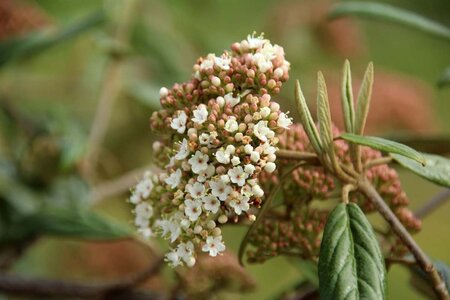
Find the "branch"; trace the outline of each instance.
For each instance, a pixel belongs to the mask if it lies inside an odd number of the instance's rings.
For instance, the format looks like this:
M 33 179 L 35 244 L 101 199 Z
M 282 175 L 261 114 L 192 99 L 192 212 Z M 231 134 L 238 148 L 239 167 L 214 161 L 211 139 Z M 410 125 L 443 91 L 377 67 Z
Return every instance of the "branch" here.
M 100 152 L 101 145 L 106 135 L 112 110 L 116 99 L 119 95 L 121 89 L 120 82 L 120 78 L 123 62 L 122 55 L 112 52 L 110 55 L 110 62 L 107 68 L 95 116 L 91 128 L 90 135 L 88 141 L 88 147 L 85 158 L 83 162 L 83 172 L 86 178 L 92 181 Z M 123 2 L 124 4 L 121 19 L 119 22 L 115 36 L 115 42 L 119 45 L 127 45 L 130 28 L 133 20 L 133 14 L 136 2 L 132 0 Z
M 445 203 L 450 197 L 450 189 L 444 189 L 432 198 L 422 207 L 416 211 L 415 216 L 419 218 L 423 218 L 424 217 L 435 210 L 436 209 L 441 205 Z
M 0 274 L 0 291 L 9 295 L 29 296 L 40 297 L 64 297 L 87 298 L 100 298 L 111 299 L 111 297 L 119 299 L 118 295 L 127 295 L 127 299 L 157 299 L 156 295 L 139 293 L 132 291 L 132 288 L 138 285 L 151 276 L 158 272 L 162 264 L 162 258 L 158 259 L 142 272 L 128 278 L 124 280 L 111 283 L 100 283 L 96 284 L 86 283 L 79 283 L 47 279 L 27 279 L 16 275 L 6 274 Z
M 316 154 L 307 152 L 302 152 L 290 150 L 285 150 L 281 149 L 276 152 L 276 154 L 277 158 L 286 159 L 296 160 L 300 160 L 305 161 L 311 163 L 315 163 L 315 164 L 319 162 L 319 160 Z
M 402 224 L 370 183 L 366 180 L 360 180 L 358 183 L 358 187 L 371 201 L 380 213 L 389 224 L 392 229 L 407 247 L 415 258 L 419 266 L 429 275 L 435 291 L 440 299 L 449 299 L 449 297 L 445 284 L 433 264 L 424 252 L 411 236 Z

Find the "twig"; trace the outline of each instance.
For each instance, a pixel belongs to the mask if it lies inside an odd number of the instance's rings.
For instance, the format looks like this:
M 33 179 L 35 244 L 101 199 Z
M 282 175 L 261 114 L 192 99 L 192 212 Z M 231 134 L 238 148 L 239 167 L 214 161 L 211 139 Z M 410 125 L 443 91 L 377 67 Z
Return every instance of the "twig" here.
M 126 192 L 142 175 L 145 171 L 149 171 L 153 173 L 157 173 L 157 169 L 151 165 L 149 165 L 144 167 L 133 170 L 126 173 L 118 178 L 100 184 L 94 187 L 91 193 L 90 198 L 90 203 L 93 205 L 100 203 L 103 200 L 122 193 Z
M 9 295 L 15 295 L 41 297 L 64 297 L 87 298 L 99 298 L 110 299 L 112 295 L 122 294 L 133 295 L 132 288 L 138 285 L 158 271 L 162 264 L 162 258 L 155 261 L 146 269 L 142 272 L 129 278 L 117 282 L 92 284 L 70 282 L 58 280 L 44 279 L 27 279 L 16 275 L 6 274 L 0 274 L 0 291 Z M 145 298 L 139 297 L 142 299 L 158 299 L 154 294 L 148 294 Z
M 283 159 L 301 160 L 304 161 L 311 163 L 317 163 L 320 161 L 319 160 L 316 154 L 312 153 L 295 151 L 291 150 L 283 150 L 281 149 L 276 152 L 277 157 Z
M 434 289 L 439 298 L 448 300 L 449 296 L 445 284 L 434 266 L 430 260 L 420 247 L 411 236 L 402 224 L 370 183 L 366 180 L 360 180 L 358 183 L 359 190 L 364 193 L 366 197 L 368 197 L 380 213 L 390 225 L 392 229 L 407 247 L 415 258 L 418 264 L 425 272 L 429 274 Z
M 389 156 L 385 157 L 383 157 L 371 160 L 364 165 L 364 169 L 366 170 L 371 168 L 375 166 L 383 165 L 392 162 L 393 158 Z
M 449 198 L 450 200 L 450 189 L 444 189 L 428 201 L 427 201 L 425 205 L 420 208 L 416 211 L 415 216 L 419 218 L 423 218 L 424 217 L 435 210 L 436 209 L 441 205 L 445 203 Z
M 121 90 L 120 82 L 120 78 L 123 61 L 122 56 L 115 53 L 111 53 L 110 58 L 110 62 L 107 68 L 102 90 L 100 96 L 95 115 L 91 128 L 90 135 L 88 141 L 88 148 L 83 163 L 83 172 L 85 176 L 89 181 L 93 180 L 95 170 L 99 156 L 101 145 L 106 135 L 112 110 L 115 102 Z M 130 28 L 133 20 L 133 13 L 136 1 L 131 0 L 123 2 L 124 6 L 122 13 L 122 17 L 118 25 L 115 38 L 118 45 L 127 45 Z

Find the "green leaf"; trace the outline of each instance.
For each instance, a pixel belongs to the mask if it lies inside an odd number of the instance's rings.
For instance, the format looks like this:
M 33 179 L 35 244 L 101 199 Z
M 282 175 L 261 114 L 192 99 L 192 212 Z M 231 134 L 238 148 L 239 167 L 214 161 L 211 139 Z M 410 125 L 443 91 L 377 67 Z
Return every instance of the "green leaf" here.
M 428 19 L 420 15 L 386 4 L 366 2 L 346 2 L 335 5 L 328 15 L 332 18 L 337 18 L 347 16 L 354 16 L 372 18 L 399 24 L 421 31 L 428 34 L 448 40 L 450 40 L 450 28 Z
M 369 63 L 364 76 L 363 81 L 360 88 L 357 100 L 356 109 L 355 121 L 354 128 L 354 132 L 358 134 L 363 134 L 369 110 L 372 91 L 374 71 L 373 73 L 373 64 Z
M 422 153 L 423 158 L 424 156 L 425 165 L 421 165 L 415 161 L 403 156 L 395 154 L 391 154 L 395 161 L 404 167 L 410 170 L 420 176 L 430 181 L 442 186 L 446 187 L 450 187 L 450 160 L 446 158 L 436 155 Z
M 352 143 L 367 146 L 385 152 L 398 154 L 412 159 L 424 165 L 426 162 L 424 156 L 419 152 L 405 145 L 392 141 L 378 137 L 357 135 L 349 133 L 343 133 L 338 137 L 343 139 Z
M 0 67 L 1 67 L 8 63 L 21 58 L 27 58 L 40 53 L 49 48 L 72 38 L 100 24 L 105 20 L 104 12 L 100 11 L 90 15 L 84 19 L 58 32 L 53 33 L 48 30 L 45 30 L 31 33 L 23 37 L 10 39 L 0 43 Z
M 361 209 L 356 204 L 352 203 L 347 205 L 341 203 L 331 212 L 326 225 L 320 250 L 319 264 L 318 265 L 320 299 L 331 299 L 335 300 L 344 299 L 372 299 L 377 300 L 386 298 L 386 273 L 383 257 L 371 226 Z
M 441 75 L 438 81 L 438 86 L 439 88 L 443 88 L 445 86 L 450 85 L 450 67 L 447 67 Z
M 354 132 L 355 115 L 354 108 L 353 92 L 352 87 L 352 82 L 350 64 L 347 59 L 344 64 L 343 73 L 343 77 L 341 89 L 341 97 L 345 126 L 347 132 L 352 133 Z
M 313 147 L 318 154 L 322 153 L 322 144 L 320 139 L 319 134 L 315 125 L 312 117 L 307 105 L 306 100 L 301 89 L 299 81 L 297 79 L 295 89 L 295 96 L 297 108 L 298 112 L 300 116 L 301 122 L 304 128 Z
M 322 73 L 318 71 L 317 94 L 317 116 L 319 124 L 319 130 L 321 139 L 327 151 L 332 150 L 333 140 L 331 116 L 327 91 L 325 80 Z
M 53 208 L 44 210 L 32 215 L 23 218 L 8 230 L 6 236 L 1 237 L 0 241 L 17 240 L 25 239 L 34 236 L 53 236 L 82 239 L 91 240 L 110 240 L 130 237 L 132 234 L 131 230 L 94 212 L 84 209 L 57 209 Z

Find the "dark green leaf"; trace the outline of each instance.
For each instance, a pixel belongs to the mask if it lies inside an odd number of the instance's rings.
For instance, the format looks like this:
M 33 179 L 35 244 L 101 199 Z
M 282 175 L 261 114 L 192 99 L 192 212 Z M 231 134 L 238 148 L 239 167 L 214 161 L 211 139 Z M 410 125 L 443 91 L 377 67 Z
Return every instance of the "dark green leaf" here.
M 367 136 L 363 136 L 347 133 L 343 133 L 339 137 L 352 143 L 353 143 L 370 147 L 381 151 L 398 154 L 412 159 L 424 165 L 426 163 L 423 155 L 419 152 L 405 145 L 396 142 L 381 138 L 377 137 Z
M 397 161 L 401 165 L 422 177 L 441 186 L 450 187 L 450 160 L 446 158 L 437 155 L 427 154 L 421 153 L 425 161 L 425 166 L 420 164 L 415 161 L 400 155 L 391 154 L 395 161 Z
M 0 67 L 16 59 L 25 58 L 38 54 L 49 48 L 72 38 L 83 32 L 92 28 L 100 24 L 105 20 L 105 16 L 103 12 L 96 12 L 82 20 L 58 32 L 54 33 L 47 30 L 38 32 L 34 32 L 24 37 L 14 38 L 0 43 Z
M 386 4 L 366 2 L 346 2 L 335 5 L 329 14 L 330 18 L 337 18 L 345 16 L 354 16 L 378 19 L 385 21 L 396 23 L 413 28 L 432 35 L 449 40 L 450 40 L 450 29 L 445 26 L 428 19 L 420 15 Z
M 320 256 L 318 265 L 320 298 L 337 300 L 342 299 L 372 299 L 377 300 L 386 298 L 386 274 L 383 257 L 371 226 L 367 219 L 359 207 L 355 203 L 347 204 L 339 204 L 331 213 L 329 217 L 325 228 L 320 251 Z

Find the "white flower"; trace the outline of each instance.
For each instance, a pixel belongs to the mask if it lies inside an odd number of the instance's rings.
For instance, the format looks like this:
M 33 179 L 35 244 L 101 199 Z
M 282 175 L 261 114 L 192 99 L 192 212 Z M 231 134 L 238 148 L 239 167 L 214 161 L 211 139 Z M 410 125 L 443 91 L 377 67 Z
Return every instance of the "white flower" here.
M 225 130 L 229 132 L 234 132 L 238 130 L 238 124 L 235 118 L 233 117 L 231 117 L 225 124 Z
M 204 182 L 208 179 L 214 175 L 215 171 L 215 167 L 211 164 L 212 165 L 208 165 L 207 169 L 203 171 L 201 171 L 198 175 L 197 180 L 200 182 Z
M 248 34 L 247 39 L 249 46 L 250 49 L 256 49 L 261 47 L 268 42 L 268 40 L 263 38 L 263 35 L 256 37 L 255 36 L 256 33 L 251 34 L 253 35 L 249 35 Z
M 183 160 L 184 159 L 188 156 L 189 152 L 188 146 L 188 142 L 184 137 L 183 140 L 180 146 L 179 150 L 175 156 L 175 159 L 179 160 Z
M 136 213 L 135 220 L 135 225 L 140 228 L 147 228 L 149 225 L 149 219 L 137 214 Z
M 231 158 L 231 164 L 232 162 L 233 166 L 239 165 L 240 163 L 240 158 L 237 156 L 233 156 L 232 160 Z
M 275 44 L 275 46 L 269 43 L 268 43 L 263 46 L 263 47 L 260 51 L 260 52 L 264 57 L 267 61 L 273 60 L 277 55 L 279 50 L 277 46 Z
M 260 160 L 260 153 L 256 151 L 252 151 L 250 155 L 251 162 L 252 161 L 256 163 Z
M 153 215 L 153 207 L 149 204 L 145 202 L 142 202 L 137 205 L 135 209 L 136 216 L 137 216 L 148 219 L 152 217 Z
M 171 128 L 175 130 L 177 130 L 178 133 L 184 133 L 186 126 L 187 117 L 184 111 L 180 111 L 177 118 L 174 118 L 171 123 Z
M 253 147 L 249 144 L 248 144 L 244 146 L 244 150 L 246 154 L 251 154 L 253 151 Z
M 165 168 L 170 168 L 174 166 L 175 166 L 175 157 L 170 157 L 169 162 L 169 163 L 165 165 Z
M 146 177 L 145 177 L 136 185 L 135 189 L 135 193 L 139 195 L 140 197 L 145 199 L 146 198 L 149 196 L 153 188 L 153 183 L 150 178 Z
M 189 184 L 186 185 L 186 189 L 193 198 L 196 199 L 203 197 L 205 193 L 205 187 L 202 183 L 198 182 L 195 182 L 193 185 Z
M 165 257 L 165 261 L 168 262 L 171 267 L 176 267 L 182 264 L 180 258 L 176 252 L 177 251 L 172 251 L 167 253 L 166 253 Z
M 227 174 L 229 175 L 230 179 L 233 183 L 235 183 L 240 186 L 242 186 L 245 184 L 245 180 L 248 178 L 249 174 L 244 172 L 242 167 L 240 166 L 236 167 L 233 167 L 235 168 L 229 170 Z
M 230 193 L 232 192 L 232 188 L 225 182 L 221 180 L 217 181 L 209 181 L 209 185 L 211 188 L 211 192 L 214 196 L 218 197 L 221 201 L 225 201 Z
M 230 69 L 231 58 L 227 56 L 223 55 L 222 57 L 215 57 L 214 60 L 215 64 L 223 70 L 227 70 L 226 71 Z
M 229 204 L 234 210 L 237 215 L 240 215 L 243 211 L 247 211 L 250 207 L 248 201 L 249 201 L 249 197 L 245 196 L 243 196 L 238 199 L 232 199 Z
M 232 155 L 234 154 L 236 149 L 235 146 L 231 145 L 229 145 L 226 147 L 226 151 L 231 155 Z
M 255 170 L 255 166 L 251 164 L 246 164 L 244 167 L 244 171 L 250 175 L 252 175 L 253 174 Z
M 194 246 L 192 242 L 191 241 L 187 241 L 189 242 L 183 243 L 178 244 L 176 251 L 177 254 L 179 258 L 183 260 L 185 263 L 189 263 L 190 262 L 194 252 Z
M 160 98 L 163 98 L 167 96 L 169 92 L 167 88 L 165 87 L 161 87 L 159 91 Z
M 224 175 L 220 175 L 220 177 L 219 177 L 221 181 L 223 181 L 225 183 L 229 183 L 230 181 L 230 179 L 228 175 L 226 174 L 222 174 Z
M 177 169 L 175 172 L 171 173 L 171 175 L 167 178 L 165 179 L 165 183 L 169 185 L 172 189 L 176 188 L 180 183 L 182 175 L 181 169 Z
M 219 87 L 221 83 L 221 82 L 220 78 L 216 76 L 212 76 L 211 78 L 211 82 L 214 86 Z
M 275 154 L 275 153 L 277 149 L 278 148 L 269 145 L 269 144 L 266 143 L 261 146 L 263 150 L 263 153 L 267 155 L 274 154 Z
M 273 67 L 273 66 L 272 62 L 265 57 L 262 53 L 255 53 L 252 58 L 254 63 L 256 64 L 261 72 L 266 72 Z
M 264 171 L 269 172 L 267 173 L 271 173 L 275 171 L 276 167 L 275 163 L 271 162 L 268 162 L 264 167 Z
M 136 204 L 140 202 L 141 200 L 140 194 L 138 193 L 133 193 L 129 199 L 130 202 L 134 204 Z
M 269 107 L 263 107 L 262 109 L 261 107 L 260 114 L 262 118 L 265 118 L 270 115 L 271 111 Z
M 221 149 L 217 151 L 215 157 L 216 155 L 216 160 L 220 163 L 225 164 L 229 164 L 230 162 L 230 153 L 222 148 Z
M 255 197 L 262 197 L 264 194 L 264 192 L 259 185 L 255 184 L 252 188 L 252 192 Z
M 209 54 L 208 54 L 206 58 L 200 65 L 200 69 L 202 70 L 206 70 L 210 69 L 214 67 L 215 57 L 215 55 L 211 53 Z
M 267 126 L 268 122 L 269 121 L 259 121 L 253 128 L 254 133 L 261 141 L 265 142 L 269 139 L 273 137 L 274 137 L 274 132 Z
M 233 97 L 233 93 L 229 93 L 225 95 L 224 98 L 226 104 L 230 104 L 232 108 L 233 107 L 240 102 L 240 96 L 238 95 L 237 97 Z
M 189 220 L 193 222 L 196 221 L 201 214 L 202 212 L 202 207 L 201 209 L 202 203 L 202 201 L 200 200 L 187 200 L 184 202 L 185 206 L 185 214 L 189 219 Z
M 225 246 L 223 242 L 222 241 L 222 237 L 220 236 L 215 237 L 209 236 L 208 235 L 206 242 L 206 244 L 202 247 L 202 251 L 205 252 L 209 252 L 209 255 L 213 257 L 217 256 L 217 255 L 225 250 Z
M 209 145 L 210 137 L 210 135 L 206 133 L 202 133 L 199 137 L 199 141 L 201 145 Z
M 194 118 L 191 120 L 194 122 L 200 124 L 204 123 L 207 119 L 208 115 L 208 112 L 205 104 L 200 104 L 197 109 L 193 111 Z
M 216 214 L 220 206 L 220 202 L 217 198 L 217 197 L 212 195 L 208 195 L 204 197 L 203 196 L 202 200 L 205 210 L 209 211 Z
M 283 113 L 280 113 L 278 117 L 277 124 L 277 126 L 285 129 L 289 129 L 289 126 L 292 125 L 292 118 L 287 117 L 287 114 Z
M 168 234 L 169 236 L 170 241 L 173 242 L 178 238 L 181 233 L 181 229 L 180 225 L 176 220 L 172 219 L 171 220 L 161 219 L 163 220 L 158 220 L 155 222 L 155 226 L 161 228 L 162 230 L 161 236 L 166 238 Z
M 138 232 L 143 238 L 147 239 L 151 237 L 154 237 L 155 236 L 151 228 L 140 228 L 139 227 Z
M 192 171 L 197 174 L 198 174 L 202 171 L 206 170 L 208 166 L 208 162 L 209 158 L 207 154 L 203 154 L 202 152 L 198 151 L 196 151 L 195 155 L 192 156 L 188 161 L 192 168 Z

